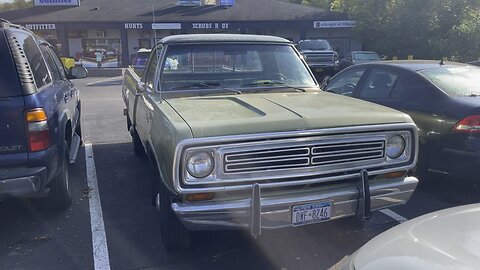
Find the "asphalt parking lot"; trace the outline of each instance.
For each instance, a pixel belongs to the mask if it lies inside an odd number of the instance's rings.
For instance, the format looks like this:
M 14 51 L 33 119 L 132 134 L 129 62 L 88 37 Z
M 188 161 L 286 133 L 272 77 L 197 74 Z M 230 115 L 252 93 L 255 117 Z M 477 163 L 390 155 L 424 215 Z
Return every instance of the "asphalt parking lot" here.
M 439 178 L 433 183 L 421 186 L 407 205 L 393 208 L 388 211 L 374 213 L 373 217 L 362 226 L 350 221 L 339 221 L 298 228 L 263 232 L 262 236 L 256 240 L 243 231 L 205 232 L 196 234 L 194 247 L 186 251 L 168 252 L 162 247 L 158 217 L 150 202 L 149 182 L 153 174 L 146 160 L 136 158 L 130 143 L 131 139 L 126 129 L 126 121 L 122 113 L 124 107 L 121 95 L 121 78 L 92 78 L 74 81 L 80 87 L 82 102 L 82 123 L 85 144 L 91 148 L 83 146 L 76 164 L 71 168 L 71 185 L 73 193 L 73 204 L 68 210 L 61 212 L 51 212 L 43 209 L 41 200 L 11 200 L 0 203 L 0 269 L 248 269 L 329 269 L 376 235 L 396 225 L 404 219 L 410 219 L 429 212 L 453 206 L 480 202 L 480 186 L 472 179 L 457 179 Z M 101 209 L 90 201 L 98 195 L 101 203 Z M 94 175 L 98 188 L 89 181 Z

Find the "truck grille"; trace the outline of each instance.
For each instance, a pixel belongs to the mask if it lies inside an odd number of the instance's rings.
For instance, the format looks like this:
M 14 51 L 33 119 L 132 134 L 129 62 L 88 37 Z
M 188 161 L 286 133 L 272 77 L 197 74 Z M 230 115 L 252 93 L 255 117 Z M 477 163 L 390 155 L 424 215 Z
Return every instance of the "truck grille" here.
M 269 149 L 254 150 L 224 154 L 224 173 L 244 173 L 275 170 L 286 169 L 316 167 L 337 165 L 341 164 L 348 166 L 349 163 L 384 159 L 385 143 L 382 139 L 375 141 L 350 142 L 338 143 L 315 143 L 307 146 L 273 147 Z
M 308 62 L 323 63 L 332 63 L 334 60 L 334 55 L 332 54 L 320 54 L 313 53 L 309 54 L 306 54 L 306 59 Z

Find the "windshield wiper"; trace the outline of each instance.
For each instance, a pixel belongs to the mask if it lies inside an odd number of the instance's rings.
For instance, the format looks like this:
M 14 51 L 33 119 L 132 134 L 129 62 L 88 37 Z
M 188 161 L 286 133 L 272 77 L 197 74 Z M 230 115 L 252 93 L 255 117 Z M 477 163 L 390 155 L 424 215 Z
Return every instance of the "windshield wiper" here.
M 260 81 L 254 82 L 244 85 L 245 86 L 279 86 L 286 89 L 289 88 L 297 90 L 297 92 L 306 92 L 306 90 L 302 88 L 297 87 L 288 85 L 285 82 L 281 81 L 276 81 L 267 80 L 263 81 Z M 276 88 L 271 88 L 273 89 L 267 89 L 269 90 L 273 90 Z
M 471 93 L 467 96 L 472 97 L 476 97 L 480 96 L 479 94 Z
M 203 89 L 207 88 L 209 90 L 228 91 L 237 94 L 241 94 L 243 93 L 239 90 L 233 89 L 225 87 L 221 87 L 219 83 L 196 83 L 192 84 L 186 85 L 170 88 L 170 90 L 177 90 L 184 89 L 182 90 L 195 89 Z M 205 93 L 208 94 L 210 93 Z

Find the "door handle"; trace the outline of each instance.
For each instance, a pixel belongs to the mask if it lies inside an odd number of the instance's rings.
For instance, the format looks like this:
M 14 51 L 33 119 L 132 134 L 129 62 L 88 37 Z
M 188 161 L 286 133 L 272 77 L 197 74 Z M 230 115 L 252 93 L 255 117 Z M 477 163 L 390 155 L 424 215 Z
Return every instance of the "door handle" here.
M 68 102 L 69 98 L 68 94 L 65 94 L 64 97 L 64 101 L 67 102 Z

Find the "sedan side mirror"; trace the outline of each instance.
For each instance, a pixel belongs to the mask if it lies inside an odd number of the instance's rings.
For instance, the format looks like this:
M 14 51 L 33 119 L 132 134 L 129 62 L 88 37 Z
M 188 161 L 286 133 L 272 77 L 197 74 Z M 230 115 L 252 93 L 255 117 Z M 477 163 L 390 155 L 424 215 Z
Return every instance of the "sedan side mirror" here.
M 330 76 L 326 76 L 326 78 L 325 76 L 320 86 L 321 89 L 324 89 L 329 83 L 331 78 Z
M 68 80 L 69 79 L 78 79 L 87 78 L 88 76 L 88 71 L 85 67 L 79 66 L 75 66 L 71 68 L 70 69 L 67 75 Z

